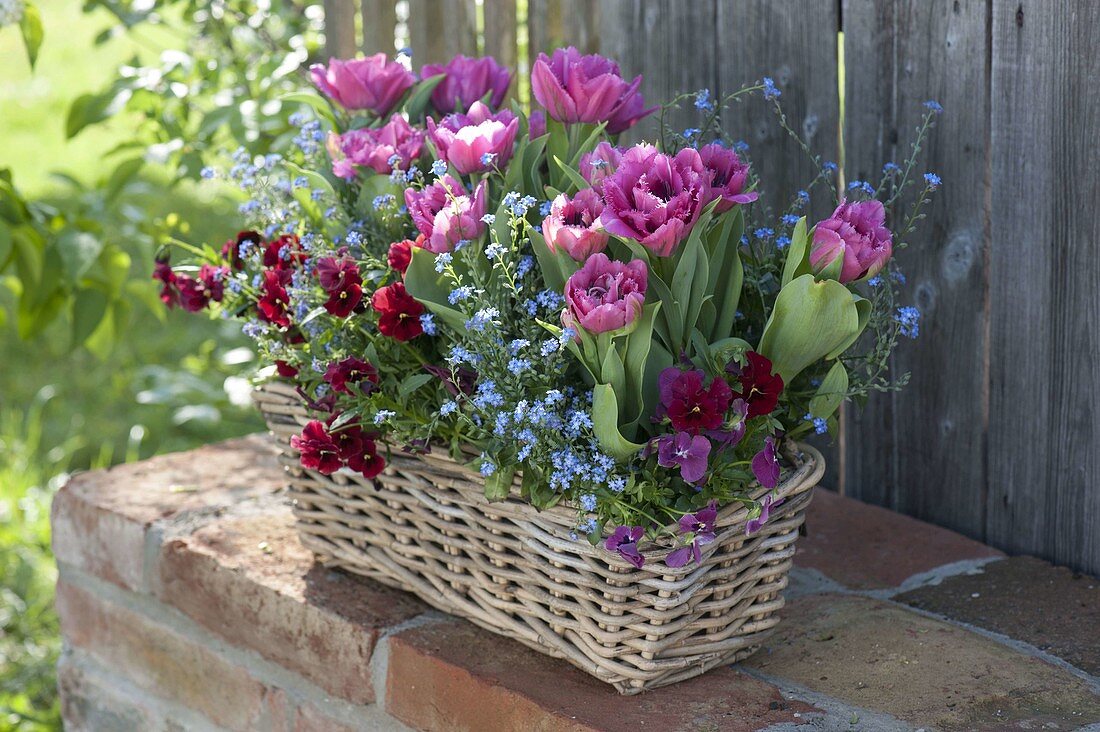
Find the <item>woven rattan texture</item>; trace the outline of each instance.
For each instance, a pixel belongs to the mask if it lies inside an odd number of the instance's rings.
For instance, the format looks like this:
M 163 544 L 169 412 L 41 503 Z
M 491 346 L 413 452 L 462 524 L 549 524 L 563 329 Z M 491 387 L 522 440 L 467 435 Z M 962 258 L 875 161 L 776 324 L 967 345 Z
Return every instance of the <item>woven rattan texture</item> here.
M 487 503 L 478 473 L 441 454 L 414 456 L 392 452 L 385 472 L 372 481 L 344 470 L 329 476 L 302 469 L 288 439 L 310 418 L 299 396 L 287 384 L 272 382 L 257 390 L 255 399 L 284 450 L 295 514 L 303 543 L 324 563 L 412 592 L 428 604 L 549 655 L 564 659 L 628 695 L 679 681 L 751 655 L 776 626 L 797 537 L 814 487 L 825 469 L 820 453 L 804 445 L 776 491 L 784 500 L 758 532 L 745 536 L 746 510 L 737 504 L 719 510 L 717 540 L 702 548 L 702 561 L 677 569 L 667 567 L 662 560 L 669 549 L 642 547 L 648 562 L 638 570 L 607 550 L 569 537 L 576 523 L 576 509 L 560 506 L 539 512 L 516 495 L 502 502 Z

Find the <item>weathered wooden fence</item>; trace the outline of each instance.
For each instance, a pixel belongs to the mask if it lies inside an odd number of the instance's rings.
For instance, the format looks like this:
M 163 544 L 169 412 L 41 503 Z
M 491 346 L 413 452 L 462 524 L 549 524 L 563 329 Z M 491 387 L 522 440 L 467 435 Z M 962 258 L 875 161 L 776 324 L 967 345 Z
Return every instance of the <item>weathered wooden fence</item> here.
M 897 371 L 914 373 L 907 390 L 872 399 L 866 410 L 846 412 L 841 437 L 829 453 L 832 483 L 848 494 L 953 528 L 1012 552 L 1031 553 L 1100 574 L 1100 436 L 1093 429 L 1100 412 L 1100 214 L 1099 55 L 1092 46 L 1100 28 L 1100 3 L 1065 0 L 475 0 L 326 0 L 330 53 L 337 55 L 414 48 L 416 66 L 460 53 L 490 53 L 525 74 L 537 52 L 565 44 L 615 57 L 628 74 L 644 74 L 646 100 L 665 101 L 678 92 L 708 88 L 717 95 L 768 74 L 781 86 L 789 119 L 824 158 L 841 161 L 847 179 L 875 178 L 884 162 L 903 158 L 926 99 L 938 99 L 947 110 L 927 149 L 928 163 L 946 182 L 912 246 L 899 256 L 908 275 L 907 294 L 923 311 L 920 340 L 902 345 L 894 359 Z M 811 175 L 808 160 L 761 107 L 746 103 L 725 118 L 728 129 L 748 142 L 768 195 L 782 201 Z M 837 70 L 844 68 L 843 161 L 838 130 L 842 121 Z

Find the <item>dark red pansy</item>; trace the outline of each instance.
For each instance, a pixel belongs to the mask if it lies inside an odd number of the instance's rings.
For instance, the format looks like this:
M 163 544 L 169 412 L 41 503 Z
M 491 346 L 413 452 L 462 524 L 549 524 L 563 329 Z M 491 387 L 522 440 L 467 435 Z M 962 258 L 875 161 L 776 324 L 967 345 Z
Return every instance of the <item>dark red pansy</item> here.
M 392 243 L 389 248 L 387 258 L 389 266 L 401 274 L 405 273 L 411 261 L 412 254 L 412 250 L 415 245 L 413 241 L 407 239 L 402 241 Z
M 348 385 L 358 385 L 364 381 L 374 384 L 378 383 L 379 378 L 377 369 L 367 361 L 354 357 L 348 357 L 338 361 L 331 362 L 326 369 L 323 378 L 332 388 L 334 392 L 340 392 L 350 394 L 354 393 Z M 369 387 L 361 389 L 365 393 L 369 393 Z
M 179 290 L 177 284 L 177 277 L 167 260 L 162 261 L 158 260 L 155 264 L 154 270 L 152 278 L 159 281 L 163 284 L 160 294 L 161 301 L 170 309 L 180 304 Z
M 666 414 L 669 418 L 674 429 L 697 434 L 703 430 L 714 430 L 722 426 L 732 398 L 732 391 L 724 378 L 714 378 L 708 387 L 704 388 L 705 374 L 700 370 L 683 371 L 675 367 L 668 367 L 659 376 L 660 400 Z
M 352 424 L 340 427 L 330 433 L 334 443 L 337 448 L 340 459 L 346 463 L 350 460 L 356 459 L 364 451 L 364 437 L 363 430 L 357 425 Z M 328 420 L 330 424 L 338 415 L 334 415 Z
M 374 440 L 367 438 L 362 440 L 363 450 L 356 456 L 347 460 L 347 464 L 349 468 L 358 472 L 368 479 L 372 479 L 381 473 L 385 466 L 385 461 L 378 453 L 376 444 Z
M 374 308 L 379 314 L 378 328 L 381 333 L 400 341 L 407 341 L 419 336 L 423 331 L 419 316 L 424 312 L 423 306 L 407 292 L 403 282 L 396 282 L 376 291 L 371 301 Z
M 337 471 L 343 465 L 337 445 L 330 434 L 326 431 L 324 423 L 314 420 L 307 424 L 300 435 L 292 436 L 291 441 L 291 446 L 300 452 L 300 462 L 303 467 L 328 475 Z
M 293 378 L 297 376 L 299 372 L 297 368 L 282 360 L 275 360 L 276 369 L 279 376 L 285 378 Z
M 772 362 L 757 352 L 746 352 L 747 364 L 740 369 L 739 377 L 741 388 L 735 395 L 739 398 L 744 399 L 748 406 L 747 418 L 751 418 L 769 414 L 775 409 L 784 386 L 784 381 L 780 375 L 772 373 Z
M 190 312 L 196 312 L 202 310 L 208 306 L 210 302 L 220 302 L 224 294 L 224 279 L 229 272 L 228 268 L 204 264 L 201 268 L 197 278 L 180 275 L 176 275 L 176 285 L 179 290 L 179 300 L 182 308 Z
M 330 297 L 322 306 L 331 314 L 340 317 L 348 317 L 361 303 L 363 294 L 361 274 L 355 261 L 345 257 L 338 258 L 327 257 L 317 260 L 316 266 L 317 277 L 321 286 Z
M 258 232 L 250 230 L 238 232 L 235 239 L 228 240 L 223 246 L 221 252 L 223 258 L 229 265 L 235 269 L 243 269 L 244 262 L 240 254 L 241 247 L 245 242 L 249 242 L 254 246 L 259 246 L 263 243 L 263 238 Z
M 265 267 L 280 269 L 289 269 L 306 261 L 309 257 L 301 248 L 298 236 L 294 234 L 285 234 L 266 244 L 262 261 Z
M 288 313 L 289 295 L 285 286 L 290 282 L 291 274 L 290 270 L 274 269 L 268 269 L 263 272 L 263 281 L 261 287 L 262 295 L 257 304 L 260 319 L 267 322 L 283 327 L 290 327 L 290 321 Z

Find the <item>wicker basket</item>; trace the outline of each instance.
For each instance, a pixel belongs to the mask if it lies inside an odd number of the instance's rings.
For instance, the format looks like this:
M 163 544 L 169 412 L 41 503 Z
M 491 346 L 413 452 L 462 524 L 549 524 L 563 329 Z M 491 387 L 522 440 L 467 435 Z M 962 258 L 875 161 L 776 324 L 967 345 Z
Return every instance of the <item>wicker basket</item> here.
M 329 476 L 302 469 L 288 441 L 310 417 L 296 392 L 286 384 L 271 382 L 257 390 L 255 399 L 280 443 L 290 478 L 290 493 L 303 543 L 323 562 L 413 593 L 427 603 L 549 655 L 564 659 L 627 695 L 673 683 L 751 655 L 776 626 L 798 533 L 824 465 L 820 453 L 804 445 L 776 491 L 784 500 L 760 530 L 746 537 L 746 509 L 732 504 L 719 510 L 717 540 L 702 548 L 702 561 L 674 570 L 662 562 L 669 549 L 642 547 L 648 562 L 639 570 L 604 549 L 568 537 L 576 522 L 576 510 L 561 506 L 539 512 L 516 496 L 497 503 L 486 502 L 479 474 L 442 455 L 389 455 L 386 470 L 371 482 L 346 470 Z

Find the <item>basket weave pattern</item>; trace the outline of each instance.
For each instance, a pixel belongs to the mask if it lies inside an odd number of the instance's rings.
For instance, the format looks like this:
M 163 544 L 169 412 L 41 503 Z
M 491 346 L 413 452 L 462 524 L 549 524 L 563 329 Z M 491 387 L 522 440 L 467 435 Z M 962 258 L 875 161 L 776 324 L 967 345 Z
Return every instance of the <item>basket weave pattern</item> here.
M 414 456 L 393 452 L 383 473 L 372 481 L 344 470 L 329 476 L 302 469 L 288 441 L 310 417 L 293 388 L 273 381 L 257 390 L 255 399 L 281 445 L 302 542 L 326 565 L 340 568 L 410 592 L 427 603 L 546 654 L 566 660 L 629 695 L 679 681 L 751 655 L 776 625 L 797 536 L 814 488 L 825 469 L 820 453 L 806 446 L 775 492 L 784 499 L 761 529 L 746 537 L 747 510 L 734 503 L 718 511 L 716 541 L 701 548 L 702 560 L 674 570 L 663 563 L 669 549 L 642 546 L 648 562 L 638 570 L 609 551 L 569 537 L 576 523 L 576 509 L 560 506 L 539 512 L 515 495 L 501 502 L 486 502 L 479 474 L 441 454 Z

